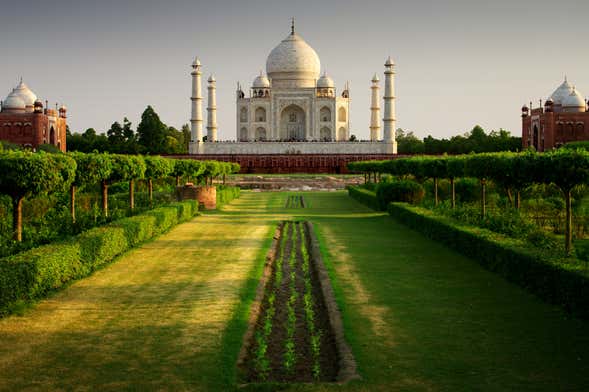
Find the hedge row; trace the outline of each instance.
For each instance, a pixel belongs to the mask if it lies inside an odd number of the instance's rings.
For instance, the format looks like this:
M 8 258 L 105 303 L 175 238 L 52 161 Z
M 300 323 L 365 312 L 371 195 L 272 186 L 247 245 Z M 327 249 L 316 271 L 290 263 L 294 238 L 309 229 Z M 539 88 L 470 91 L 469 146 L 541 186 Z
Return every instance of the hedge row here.
M 376 193 L 364 188 L 350 186 L 347 188 L 349 196 L 361 203 L 377 211 L 381 210 L 378 200 L 376 196 Z
M 198 201 L 189 200 L 152 210 L 140 215 L 122 219 L 105 226 L 89 230 L 67 241 L 43 246 L 0 260 L 0 315 L 8 312 L 11 305 L 20 301 L 27 301 L 42 297 L 48 292 L 59 288 L 71 280 L 86 276 L 128 250 L 168 230 L 175 225 L 189 219 L 198 214 Z
M 218 185 L 216 190 L 217 208 L 225 204 L 230 202 L 234 199 L 240 197 L 240 188 L 238 187 Z
M 485 268 L 501 275 L 510 281 L 526 289 L 546 301 L 560 306 L 568 312 L 583 319 L 589 319 L 589 278 L 580 265 L 571 264 L 571 259 L 563 258 L 555 258 L 541 249 L 531 247 L 523 241 L 500 235 L 484 229 L 458 224 L 446 217 L 440 216 L 427 209 L 416 207 L 403 203 L 390 203 L 388 209 L 389 214 L 408 226 L 435 240 L 440 242 L 477 261 Z

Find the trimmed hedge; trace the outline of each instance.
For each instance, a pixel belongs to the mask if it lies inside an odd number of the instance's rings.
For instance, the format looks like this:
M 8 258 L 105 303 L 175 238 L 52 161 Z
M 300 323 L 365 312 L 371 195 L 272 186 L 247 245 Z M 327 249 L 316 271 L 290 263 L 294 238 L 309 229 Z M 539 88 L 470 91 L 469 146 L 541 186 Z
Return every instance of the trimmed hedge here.
M 216 188 L 216 194 L 217 208 L 225 204 L 230 202 L 234 199 L 240 197 L 240 188 L 231 186 L 218 185 Z
M 566 311 L 580 318 L 589 319 L 589 276 L 583 273 L 582 265 L 574 265 L 570 258 L 559 258 L 549 254 L 545 250 L 532 247 L 522 241 L 498 234 L 485 229 L 459 224 L 446 217 L 440 216 L 427 209 L 416 207 L 403 203 L 391 203 L 388 207 L 389 214 L 404 224 L 432 239 L 443 243 L 453 249 L 477 261 L 485 268 L 501 275 L 510 281 L 524 288 L 546 301 L 560 306 Z
M 48 292 L 59 288 L 71 280 L 86 276 L 128 250 L 168 230 L 180 222 L 186 221 L 198 214 L 198 202 L 193 199 L 148 211 L 143 214 L 119 220 L 105 226 L 89 230 L 67 241 L 38 247 L 0 260 L 0 315 L 7 313 L 11 305 L 19 301 L 27 301 L 42 297 Z
M 380 211 L 381 209 L 376 196 L 376 193 L 364 188 L 358 187 L 350 186 L 346 189 L 348 190 L 348 195 L 357 201 L 375 210 Z
M 425 195 L 425 190 L 419 183 L 409 180 L 393 180 L 395 181 L 379 183 L 376 189 L 376 196 L 379 204 L 380 210 L 386 210 L 389 203 L 392 202 L 407 202 L 413 204 L 419 204 L 423 199 Z

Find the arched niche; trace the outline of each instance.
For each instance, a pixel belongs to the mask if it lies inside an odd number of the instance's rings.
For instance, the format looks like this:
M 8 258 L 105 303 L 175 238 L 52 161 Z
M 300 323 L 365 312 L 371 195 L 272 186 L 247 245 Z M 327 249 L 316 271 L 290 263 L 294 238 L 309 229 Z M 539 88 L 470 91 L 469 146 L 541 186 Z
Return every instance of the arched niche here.
M 320 140 L 323 141 L 331 141 L 332 139 L 331 133 L 331 129 L 328 127 L 322 127 L 320 130 Z
M 305 120 L 306 116 L 304 111 L 299 105 L 292 104 L 283 109 L 280 118 L 280 139 L 285 140 L 304 140 L 306 135 L 305 124 Z
M 266 122 L 266 109 L 262 107 L 258 107 L 255 111 L 255 121 L 258 122 Z
M 239 136 L 239 140 L 243 142 L 246 141 L 248 141 L 248 132 L 247 128 L 243 127 L 240 130 Z
M 347 121 L 347 115 L 346 110 L 344 107 L 340 107 L 338 110 L 338 121 L 343 122 Z
M 330 122 L 331 120 L 331 109 L 325 106 L 320 109 L 320 121 L 323 122 Z
M 265 128 L 261 127 L 258 127 L 255 132 L 255 139 L 259 141 L 265 141 L 267 137 Z

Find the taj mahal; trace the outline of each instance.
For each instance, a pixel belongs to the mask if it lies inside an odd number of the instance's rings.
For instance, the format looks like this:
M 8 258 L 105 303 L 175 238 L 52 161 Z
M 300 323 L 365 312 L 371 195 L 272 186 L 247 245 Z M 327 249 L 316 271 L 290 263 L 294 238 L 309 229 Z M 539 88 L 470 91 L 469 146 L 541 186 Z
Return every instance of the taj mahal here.
M 341 92 L 337 91 L 334 80 L 325 73 L 321 74 L 321 63 L 316 51 L 295 31 L 293 19 L 290 34 L 271 50 L 266 61 L 266 75 L 262 72 L 255 78 L 247 93 L 238 82 L 236 92 L 236 128 L 235 141 L 221 142 L 217 139 L 216 102 L 216 79 L 212 74 L 207 80 L 208 98 L 206 136 L 203 135 L 202 64 L 197 57 L 192 64 L 191 129 L 190 154 L 288 154 L 292 153 L 315 154 L 396 154 L 395 128 L 394 63 L 389 56 L 385 63 L 384 116 L 381 136 L 380 116 L 379 77 L 375 74 L 371 80 L 371 102 L 370 141 L 350 141 L 350 90 L 347 82 Z

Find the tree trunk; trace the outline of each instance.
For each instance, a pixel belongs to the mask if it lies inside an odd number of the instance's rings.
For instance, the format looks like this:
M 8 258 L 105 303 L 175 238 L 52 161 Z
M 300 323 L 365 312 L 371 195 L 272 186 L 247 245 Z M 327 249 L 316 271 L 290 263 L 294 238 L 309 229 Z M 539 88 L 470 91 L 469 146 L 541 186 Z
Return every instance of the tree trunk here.
M 225 185 L 226 183 L 226 176 L 227 175 L 223 174 L 222 183 L 222 185 Z
M 451 191 L 451 204 L 453 209 L 455 208 L 456 204 L 455 185 L 455 179 L 453 178 L 450 179 Z
M 180 186 L 180 176 L 176 176 L 176 185 L 177 187 Z
M 131 210 L 135 209 L 134 208 L 134 181 L 132 178 L 129 182 L 129 205 Z
M 521 193 L 520 191 L 516 191 L 515 198 L 515 207 L 516 209 L 520 209 L 521 203 Z
M 566 190 L 568 191 L 564 191 L 566 204 L 566 214 L 565 237 L 565 251 L 567 256 L 571 254 L 572 244 L 572 217 L 571 198 L 572 200 L 571 194 L 571 190 Z
M 105 217 L 108 217 L 108 186 L 107 181 L 103 180 L 101 184 L 102 198 L 102 207 L 103 213 Z
M 438 196 L 438 178 L 436 177 L 433 178 L 434 194 L 435 206 L 438 206 L 439 201 Z
M 71 185 L 70 190 L 70 214 L 71 212 L 72 223 L 75 224 L 76 222 L 76 214 L 75 205 L 76 191 L 76 187 L 75 185 Z
M 15 241 L 22 242 L 22 206 L 24 197 L 20 196 L 15 196 L 17 197 L 13 197 L 13 238 Z
M 484 217 L 486 216 L 486 179 L 482 179 L 480 180 L 481 188 L 481 216 Z
M 507 186 L 506 191 L 507 195 L 510 206 L 510 207 L 514 205 L 514 202 L 511 189 L 508 187 Z
M 365 182 L 363 183 L 367 184 L 368 180 L 367 182 L 367 173 L 364 173 L 364 180 Z
M 153 182 L 151 178 L 149 179 L 148 180 L 148 189 L 149 203 L 150 207 L 153 207 Z

